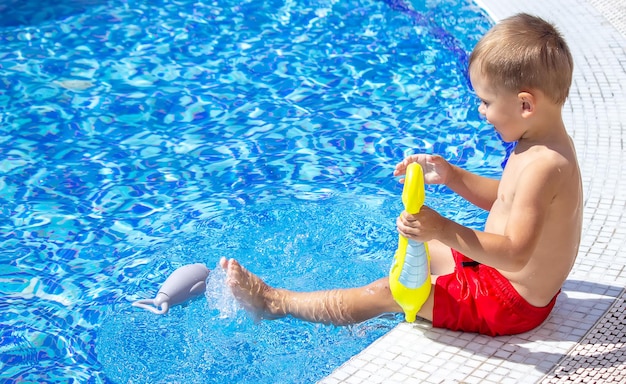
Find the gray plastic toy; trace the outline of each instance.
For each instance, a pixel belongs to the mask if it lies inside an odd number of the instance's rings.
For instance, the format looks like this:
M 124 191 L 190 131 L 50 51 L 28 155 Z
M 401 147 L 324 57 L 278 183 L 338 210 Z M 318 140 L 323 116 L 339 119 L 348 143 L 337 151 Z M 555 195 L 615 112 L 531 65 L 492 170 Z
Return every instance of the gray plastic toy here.
M 170 307 L 184 302 L 189 299 L 204 293 L 206 289 L 206 280 L 209 274 L 209 269 L 203 264 L 196 263 L 182 266 L 174 271 L 165 281 L 154 299 L 145 299 L 136 301 L 131 305 L 145 309 L 155 314 L 161 315 L 167 313 Z

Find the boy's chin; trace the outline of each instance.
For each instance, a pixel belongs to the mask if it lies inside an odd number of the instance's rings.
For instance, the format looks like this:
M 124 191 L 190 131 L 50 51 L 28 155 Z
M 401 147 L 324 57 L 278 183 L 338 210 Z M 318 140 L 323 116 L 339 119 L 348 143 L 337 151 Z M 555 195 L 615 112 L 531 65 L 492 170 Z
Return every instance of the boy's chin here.
M 494 128 L 498 137 L 505 143 L 509 144 L 510 143 L 515 143 L 519 141 L 521 137 L 522 136 L 512 135 L 503 135 L 501 132 Z

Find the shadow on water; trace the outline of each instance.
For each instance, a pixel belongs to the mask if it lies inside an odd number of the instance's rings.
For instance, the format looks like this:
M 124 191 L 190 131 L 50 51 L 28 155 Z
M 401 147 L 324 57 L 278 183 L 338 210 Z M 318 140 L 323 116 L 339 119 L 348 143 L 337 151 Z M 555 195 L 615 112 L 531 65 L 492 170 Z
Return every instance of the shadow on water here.
M 45 6 L 42 6 L 42 2 L 38 0 L 0 0 L 0 28 L 7 27 L 16 27 L 21 26 L 28 27 L 37 26 L 50 21 L 60 20 L 70 16 L 82 13 L 90 8 L 107 4 L 107 0 L 70 0 L 54 2 L 45 2 Z

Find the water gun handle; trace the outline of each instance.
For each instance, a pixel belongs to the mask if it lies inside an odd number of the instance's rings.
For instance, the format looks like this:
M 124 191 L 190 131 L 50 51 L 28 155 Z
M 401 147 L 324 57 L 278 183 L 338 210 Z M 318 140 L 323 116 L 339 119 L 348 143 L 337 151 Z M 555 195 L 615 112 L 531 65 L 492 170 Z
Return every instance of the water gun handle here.
M 427 244 L 408 239 L 400 235 L 397 249 L 390 272 L 390 289 L 395 300 L 402 308 L 405 313 L 405 317 L 408 322 L 415 321 L 417 313 L 428 298 L 431 290 L 430 267 L 430 257 Z M 402 195 L 402 201 L 406 211 L 411 214 L 418 213 L 424 202 L 425 196 L 423 172 L 421 166 L 416 163 L 410 163 L 406 170 L 405 182 Z

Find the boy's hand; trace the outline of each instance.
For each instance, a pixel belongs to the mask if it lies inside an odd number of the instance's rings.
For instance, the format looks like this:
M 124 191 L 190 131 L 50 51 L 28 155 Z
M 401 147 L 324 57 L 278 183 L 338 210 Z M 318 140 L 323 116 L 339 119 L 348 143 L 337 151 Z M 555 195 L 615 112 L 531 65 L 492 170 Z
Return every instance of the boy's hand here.
M 425 184 L 445 184 L 447 183 L 452 166 L 447 161 L 440 156 L 436 155 L 418 154 L 414 155 L 410 155 L 401 162 L 397 164 L 393 174 L 395 176 L 404 175 L 409 164 L 412 163 L 419 163 L 423 170 Z M 404 183 L 404 179 L 400 179 L 400 183 Z
M 440 234 L 444 231 L 446 223 L 446 219 L 433 210 L 426 206 L 422 206 L 419 213 L 415 214 L 410 214 L 405 211 L 397 218 L 397 229 L 400 234 L 408 239 L 424 242 L 440 238 Z

